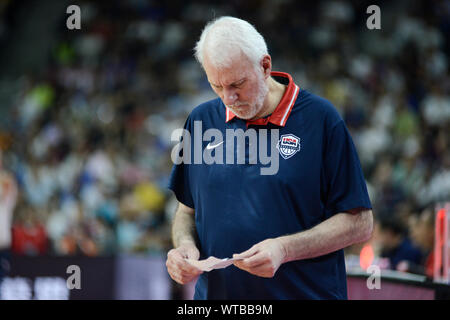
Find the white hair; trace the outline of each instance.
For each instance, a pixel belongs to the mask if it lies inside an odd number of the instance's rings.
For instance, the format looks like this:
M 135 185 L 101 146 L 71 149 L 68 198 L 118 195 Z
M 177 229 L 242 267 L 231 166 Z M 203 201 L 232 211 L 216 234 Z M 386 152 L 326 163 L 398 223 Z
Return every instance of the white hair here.
M 231 63 L 232 59 L 236 57 L 241 53 L 245 55 L 255 66 L 259 65 L 260 61 L 264 55 L 268 54 L 267 46 L 263 37 L 255 28 L 255 27 L 246 21 L 236 18 L 228 16 L 224 16 L 211 21 L 207 24 L 203 30 L 199 40 L 195 47 L 195 57 L 203 67 L 205 54 L 209 60 L 216 68 L 228 67 Z

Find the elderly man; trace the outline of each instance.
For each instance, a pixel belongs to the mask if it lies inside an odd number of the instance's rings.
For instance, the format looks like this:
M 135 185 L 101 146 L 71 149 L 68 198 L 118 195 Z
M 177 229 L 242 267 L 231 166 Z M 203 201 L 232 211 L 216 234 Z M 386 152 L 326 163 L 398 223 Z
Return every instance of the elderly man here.
M 209 151 L 219 146 L 245 155 L 245 163 L 233 163 L 218 161 L 211 163 L 179 163 L 174 165 L 169 186 L 179 202 L 172 228 L 174 248 L 168 252 L 166 264 L 171 278 L 182 285 L 197 279 L 194 299 L 347 299 L 346 277 L 343 248 L 355 243 L 365 241 L 371 236 L 373 220 L 370 201 L 354 144 L 341 117 L 329 102 L 297 86 L 289 74 L 272 71 L 272 61 L 263 38 L 248 22 L 232 17 L 222 17 L 207 24 L 196 46 L 196 57 L 202 66 L 212 88 L 219 98 L 202 104 L 193 110 L 186 121 L 185 128 L 193 138 L 212 128 L 224 134 L 229 130 L 254 131 L 261 145 L 277 136 L 278 144 L 272 150 L 280 160 L 275 174 L 265 175 L 259 172 L 264 163 L 248 161 L 255 158 L 250 143 L 246 142 L 244 152 L 228 140 L 209 142 L 202 139 L 202 150 Z M 235 257 L 234 266 L 205 273 L 189 261 L 210 257 Z M 196 153 L 195 147 L 188 145 L 182 151 Z M 201 122 L 201 132 L 194 124 Z

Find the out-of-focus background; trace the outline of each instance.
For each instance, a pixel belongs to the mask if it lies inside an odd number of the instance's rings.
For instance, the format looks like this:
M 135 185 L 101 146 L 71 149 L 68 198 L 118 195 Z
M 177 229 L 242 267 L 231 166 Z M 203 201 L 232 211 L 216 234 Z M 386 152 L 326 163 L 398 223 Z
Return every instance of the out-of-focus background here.
M 356 144 L 374 209 L 376 224 L 374 235 L 369 242 L 346 249 L 347 268 L 376 264 L 382 268 L 432 278 L 435 206 L 450 200 L 450 91 L 449 62 L 450 1 L 300 1 L 289 0 L 215 1 L 65 1 L 23 1 L 1 0 L 0 7 L 0 232 L 0 298 L 148 298 L 165 299 L 190 297 L 192 286 L 181 287 L 168 278 L 164 263 L 167 251 L 171 248 L 170 225 L 176 203 L 166 186 L 171 168 L 171 131 L 181 127 L 190 111 L 198 104 L 214 97 L 202 70 L 193 57 L 193 48 L 205 23 L 214 17 L 231 15 L 250 21 L 266 39 L 275 70 L 289 72 L 299 86 L 330 100 L 342 115 Z M 72 264 L 81 265 L 83 288 L 65 291 L 66 267 Z M 366 7 L 375 3 L 381 8 L 381 30 L 368 30 Z M 73 3 L 81 8 L 81 30 L 68 30 L 66 8 Z

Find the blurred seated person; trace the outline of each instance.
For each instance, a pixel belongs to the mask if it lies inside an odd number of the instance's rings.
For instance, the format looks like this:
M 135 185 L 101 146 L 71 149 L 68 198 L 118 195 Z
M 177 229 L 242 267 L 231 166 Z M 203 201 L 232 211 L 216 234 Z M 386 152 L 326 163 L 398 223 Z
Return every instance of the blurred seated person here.
M 422 252 L 416 247 L 415 247 L 407 236 L 407 231 L 401 220 L 395 217 L 380 217 L 378 223 L 379 225 L 378 240 L 380 248 L 380 257 L 389 259 L 389 269 L 396 270 L 400 262 L 406 261 L 415 264 L 420 264 L 422 260 Z
M 423 257 L 422 261 L 418 264 L 407 261 L 403 261 L 397 266 L 398 270 L 418 274 L 425 275 L 429 278 L 433 278 L 433 273 L 434 257 L 433 253 L 434 247 L 434 230 L 435 218 L 433 210 L 430 208 L 425 208 L 419 215 L 410 217 L 411 241 L 422 251 Z
M 20 201 L 17 210 L 17 216 L 12 228 L 12 244 L 11 249 L 14 254 L 23 255 L 42 255 L 47 253 L 48 241 L 47 233 L 43 223 L 39 220 L 37 212 L 31 207 Z

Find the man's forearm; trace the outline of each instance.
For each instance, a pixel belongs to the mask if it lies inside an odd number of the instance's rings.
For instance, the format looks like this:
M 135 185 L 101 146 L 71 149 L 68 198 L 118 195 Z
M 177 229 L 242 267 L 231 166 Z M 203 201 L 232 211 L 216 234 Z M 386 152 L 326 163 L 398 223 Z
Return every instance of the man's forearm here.
M 313 258 L 333 252 L 346 247 L 355 243 L 366 241 L 371 236 L 372 230 L 372 213 L 369 209 L 356 214 L 346 213 L 339 213 L 308 230 L 291 235 L 283 236 L 278 238 L 284 249 L 285 258 L 283 262 L 287 262 L 296 260 Z
M 195 221 L 194 214 L 188 213 L 181 210 L 177 210 L 174 220 L 172 228 L 172 238 L 174 247 L 178 247 L 184 242 L 192 242 L 194 245 L 196 242 L 196 238 Z

